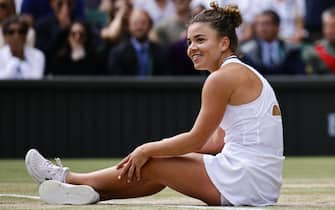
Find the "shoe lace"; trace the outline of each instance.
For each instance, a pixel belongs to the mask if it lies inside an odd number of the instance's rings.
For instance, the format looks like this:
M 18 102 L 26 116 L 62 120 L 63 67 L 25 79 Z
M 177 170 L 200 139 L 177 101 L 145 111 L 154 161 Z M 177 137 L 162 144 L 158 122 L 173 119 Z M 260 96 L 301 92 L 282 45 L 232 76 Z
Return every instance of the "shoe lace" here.
M 62 163 L 60 158 L 58 157 L 57 156 L 54 160 L 56 161 L 56 165 L 62 168 L 64 167 Z
M 48 160 L 44 162 L 44 166 L 43 167 L 47 169 L 47 174 L 48 174 L 46 178 L 49 179 L 54 179 L 54 177 L 58 174 L 59 174 L 60 171 L 64 168 L 61 162 L 60 158 L 55 158 L 56 164 L 54 164 L 50 161 Z

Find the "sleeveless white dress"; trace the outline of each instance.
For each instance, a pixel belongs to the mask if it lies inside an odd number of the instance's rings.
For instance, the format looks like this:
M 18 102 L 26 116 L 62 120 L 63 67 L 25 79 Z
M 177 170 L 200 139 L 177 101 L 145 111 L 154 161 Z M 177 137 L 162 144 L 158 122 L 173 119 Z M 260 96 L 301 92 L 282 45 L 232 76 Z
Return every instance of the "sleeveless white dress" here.
M 284 158 L 283 153 L 283 133 L 281 116 L 274 116 L 272 113 L 274 105 L 279 107 L 276 97 L 272 88 L 265 78 L 258 73 L 255 69 L 243 63 L 238 58 L 230 57 L 222 65 L 230 63 L 238 63 L 243 65 L 256 74 L 262 83 L 262 90 L 260 96 L 252 102 L 236 106 L 231 105 L 227 105 L 220 127 L 225 131 L 225 144 L 223 150 L 215 156 L 211 155 L 204 155 L 203 157 L 207 173 L 214 184 L 222 196 L 222 205 L 230 204 L 235 205 L 265 206 L 275 204 L 279 198 L 282 180 L 282 171 Z

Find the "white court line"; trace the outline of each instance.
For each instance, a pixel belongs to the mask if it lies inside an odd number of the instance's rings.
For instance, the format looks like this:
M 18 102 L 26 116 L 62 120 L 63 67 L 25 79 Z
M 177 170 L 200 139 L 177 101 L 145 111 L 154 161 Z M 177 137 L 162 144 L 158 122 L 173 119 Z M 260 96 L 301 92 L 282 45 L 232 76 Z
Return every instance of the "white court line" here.
M 265 208 L 246 207 L 221 207 L 205 206 L 200 206 L 184 205 L 168 205 L 163 207 L 178 208 L 180 208 L 185 209 L 183 208 L 192 209 L 207 209 L 230 210 L 265 210 Z M 164 205 L 159 205 L 162 206 Z
M 0 194 L 0 197 L 5 197 L 20 198 L 29 199 L 38 200 L 41 198 L 38 196 L 22 195 L 16 194 Z
M 170 205 L 154 204 L 150 204 L 152 205 L 164 207 L 173 208 L 177 208 L 186 209 L 184 208 L 193 209 L 216 209 L 221 210 L 219 209 L 226 210 L 265 210 L 264 208 L 246 207 L 220 207 L 202 206 L 183 205 Z M 27 199 L 38 200 L 41 198 L 38 196 L 25 195 L 13 194 L 0 194 L 0 197 L 22 198 Z M 107 203 L 106 201 L 104 202 L 100 202 L 96 205 L 99 205 L 99 203 L 106 204 L 111 204 L 113 203 Z M 119 204 L 112 204 L 114 205 L 118 205 Z M 140 204 L 143 205 L 143 203 Z

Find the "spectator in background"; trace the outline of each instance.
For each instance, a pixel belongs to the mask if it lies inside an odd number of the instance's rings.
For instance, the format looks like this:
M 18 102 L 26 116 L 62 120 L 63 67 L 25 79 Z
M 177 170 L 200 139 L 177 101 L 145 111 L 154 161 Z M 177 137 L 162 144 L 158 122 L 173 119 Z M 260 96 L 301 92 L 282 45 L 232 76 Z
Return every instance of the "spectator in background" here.
M 257 15 L 268 8 L 270 0 L 226 0 L 222 3 L 224 6 L 232 4 L 238 5 L 242 15 L 243 21 L 242 25 L 238 28 L 237 29 L 237 33 L 239 41 L 241 44 L 253 38 L 253 23 Z
M 21 9 L 22 3 L 23 0 L 15 0 L 15 9 L 17 14 L 20 14 L 21 13 Z
M 21 13 L 24 14 L 29 15 L 32 20 L 30 21 L 36 23 L 40 21 L 44 18 L 50 16 L 51 14 L 52 16 L 54 11 L 52 5 L 56 3 L 61 4 L 63 0 L 56 0 L 57 1 L 55 2 L 50 4 L 50 1 L 55 1 L 55 0 L 23 0 L 22 3 L 21 9 Z M 75 19 L 84 19 L 84 7 L 83 0 L 76 0 L 74 5 L 73 6 L 72 18 Z
M 137 8 L 143 9 L 144 10 L 149 14 L 153 21 L 154 25 L 155 26 L 166 19 L 170 18 L 170 17 L 175 15 L 175 8 L 172 2 L 172 0 L 134 0 L 134 6 Z
M 271 74 L 299 74 L 304 72 L 304 66 L 301 57 L 300 53 L 300 49 L 290 44 L 286 43 L 282 40 L 278 38 L 279 32 L 280 22 L 280 18 L 277 13 L 271 10 L 264 11 L 256 17 L 255 26 L 255 39 L 247 42 L 241 46 L 240 50 L 243 56 L 243 60 L 247 63 L 251 65 L 256 67 L 262 75 Z
M 156 27 L 154 32 L 159 43 L 165 47 L 177 41 L 186 37 L 186 32 L 185 34 L 186 26 L 186 25 L 189 20 L 191 16 L 191 0 L 172 0 L 175 6 L 176 11 L 176 15 L 164 21 Z
M 191 2 L 191 6 L 192 10 L 191 15 L 193 17 L 197 14 L 204 10 L 209 8 L 208 2 L 205 1 L 205 2 L 202 0 L 192 0 Z
M 4 21 L 2 31 L 5 39 L 6 45 L 0 49 L 0 79 L 38 79 L 42 78 L 44 69 L 44 61 L 45 61 L 43 53 L 36 49 L 26 46 L 25 43 L 29 27 L 26 21 L 22 17 L 18 16 L 12 16 Z
M 116 47 L 111 50 L 109 58 L 108 69 L 108 74 L 113 75 L 135 75 L 140 76 L 161 75 L 165 73 L 165 66 L 166 66 L 164 61 L 165 57 L 163 54 L 162 49 L 157 45 L 149 40 L 148 36 L 153 24 L 153 23 L 148 13 L 142 10 L 135 9 L 132 12 L 129 19 L 129 30 L 131 37 L 119 43 Z
M 7 18 L 15 14 L 15 5 L 13 0 L 0 0 L 0 31 L 2 27 L 2 24 L 6 18 Z M 1 32 L 0 34 L 0 47 L 4 46 L 5 42 L 4 43 L 4 38 Z
M 84 0 L 85 10 L 85 21 L 86 21 L 95 28 L 100 31 L 102 28 L 106 26 L 109 20 L 108 20 L 112 2 L 111 0 Z
M 108 24 L 100 30 L 100 36 L 102 40 L 102 44 L 98 48 L 99 58 L 99 62 L 101 69 L 108 70 L 108 59 L 110 52 L 116 45 L 124 40 L 127 40 L 130 36 L 128 29 L 129 16 L 133 8 L 133 5 L 130 0 L 102 0 L 99 7 L 101 11 L 106 11 L 108 15 Z
M 306 5 L 305 26 L 309 34 L 309 40 L 313 42 L 318 40 L 322 38 L 322 23 L 321 19 L 322 13 L 325 9 L 335 6 L 335 1 L 333 0 L 323 0 L 319 1 L 315 0 L 305 0 Z
M 133 6 L 130 0 L 111 0 L 109 15 L 109 19 L 110 19 L 109 23 L 106 27 L 101 30 L 101 37 L 104 41 L 109 43 L 110 44 L 114 44 L 120 41 L 125 38 L 129 38 L 128 27 L 128 23 L 129 15 L 133 7 Z
M 273 10 L 280 16 L 281 20 L 281 24 L 280 29 L 279 36 L 286 41 L 293 43 L 299 43 L 306 35 L 304 28 L 304 23 L 303 19 L 305 14 L 305 0 L 226 0 L 224 3 L 225 5 L 230 4 L 236 4 L 239 6 L 240 10 L 243 15 L 243 23 L 240 28 L 237 29 L 239 40 L 240 42 L 244 42 L 249 40 L 253 38 L 253 23 L 256 16 L 260 13 L 265 10 Z
M 324 74 L 335 74 L 335 6 L 324 11 L 322 15 L 323 29 L 323 39 L 315 44 L 315 45 L 311 47 L 306 49 L 304 53 L 304 57 L 306 64 L 306 69 L 307 73 Z
M 36 47 L 44 52 L 46 56 L 47 63 L 46 67 L 48 72 L 50 68 L 50 64 L 51 58 L 55 57 L 55 52 L 58 52 L 60 47 L 66 42 L 67 38 L 66 36 L 68 32 L 70 26 L 73 20 L 73 15 L 74 10 L 75 0 L 50 0 L 51 7 L 53 8 L 53 14 L 40 20 L 40 21 L 36 23 Z
M 305 6 L 305 0 L 262 0 L 268 2 L 269 5 L 268 8 L 276 12 L 280 17 L 281 21 L 279 33 L 280 38 L 287 42 L 299 44 L 307 35 L 307 33 L 304 28 Z
M 55 75 L 95 75 L 99 74 L 99 68 L 96 68 L 97 66 L 95 50 L 93 44 L 93 37 L 91 29 L 89 25 L 81 21 L 74 21 L 71 26 L 67 37 L 67 41 L 59 51 L 55 55 L 52 59 L 50 67 L 48 74 Z
M 187 49 L 188 47 L 186 37 L 175 42 L 168 46 L 167 50 L 168 70 L 167 74 L 172 75 L 206 75 L 206 73 L 202 71 L 198 71 L 194 69 L 194 66 L 192 62 L 189 58 L 187 54 Z M 192 16 L 194 16 L 202 11 L 208 7 L 208 5 L 206 5 L 201 1 L 193 0 L 191 5 L 192 7 Z
M 1 30 L 1 26 L 3 21 L 7 18 L 11 16 L 16 14 L 15 5 L 15 1 L 13 0 L 0 0 L 0 32 Z M 29 25 L 29 28 L 27 36 L 26 45 L 33 47 L 35 43 L 35 32 L 30 23 L 29 23 L 29 19 L 27 19 L 27 22 Z M 2 34 L 1 32 L 0 35 L 0 47 L 1 47 L 5 44 L 4 41 Z M 26 19 L 25 15 L 24 18 Z

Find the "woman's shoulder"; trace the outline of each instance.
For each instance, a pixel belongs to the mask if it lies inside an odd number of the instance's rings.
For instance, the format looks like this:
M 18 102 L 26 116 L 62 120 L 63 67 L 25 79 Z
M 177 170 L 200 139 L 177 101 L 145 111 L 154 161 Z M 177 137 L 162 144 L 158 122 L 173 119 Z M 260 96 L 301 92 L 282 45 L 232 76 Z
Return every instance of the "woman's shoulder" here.
M 231 85 L 237 83 L 246 76 L 246 68 L 244 65 L 237 63 L 230 63 L 223 66 L 222 66 L 216 71 L 210 74 L 208 78 L 210 81 L 213 80 L 215 81 L 227 83 Z
M 242 77 L 243 77 L 240 65 L 233 63 L 232 64 L 228 64 L 219 68 L 218 70 L 210 74 L 206 80 L 204 86 L 207 89 L 212 89 L 212 88 L 218 91 L 224 91 L 233 92 L 239 85 Z

